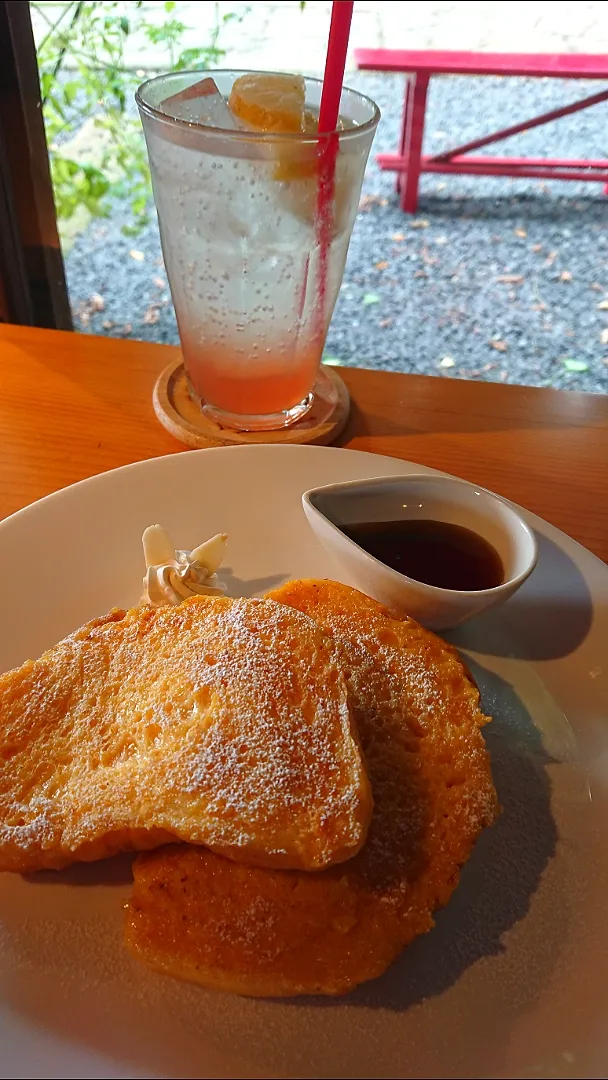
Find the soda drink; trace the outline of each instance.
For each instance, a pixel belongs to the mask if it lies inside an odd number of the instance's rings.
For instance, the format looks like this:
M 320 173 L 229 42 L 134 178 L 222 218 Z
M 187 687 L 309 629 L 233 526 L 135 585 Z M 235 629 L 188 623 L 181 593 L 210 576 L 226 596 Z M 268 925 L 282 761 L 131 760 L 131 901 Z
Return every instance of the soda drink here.
M 339 290 L 367 158 L 379 116 L 375 103 L 354 91 L 342 90 L 340 130 L 333 136 L 318 136 L 315 119 L 323 85 L 317 80 L 291 76 L 246 76 L 239 72 L 211 71 L 158 76 L 139 87 L 137 98 L 146 137 L 165 264 L 175 308 L 185 365 L 193 391 L 208 414 L 225 426 L 243 430 L 264 430 L 290 425 L 309 409 L 330 319 Z M 334 146 L 329 230 L 322 253 L 319 223 L 319 167 L 329 138 Z

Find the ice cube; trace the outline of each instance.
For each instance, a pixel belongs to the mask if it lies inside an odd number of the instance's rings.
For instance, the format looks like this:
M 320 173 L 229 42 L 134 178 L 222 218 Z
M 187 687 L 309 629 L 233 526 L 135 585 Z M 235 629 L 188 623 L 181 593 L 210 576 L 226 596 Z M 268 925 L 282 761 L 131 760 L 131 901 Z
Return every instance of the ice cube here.
M 235 129 L 239 126 L 226 102 L 220 93 L 215 81 L 211 77 L 207 77 L 162 101 L 160 105 L 162 111 L 173 117 L 192 123 L 226 129 Z

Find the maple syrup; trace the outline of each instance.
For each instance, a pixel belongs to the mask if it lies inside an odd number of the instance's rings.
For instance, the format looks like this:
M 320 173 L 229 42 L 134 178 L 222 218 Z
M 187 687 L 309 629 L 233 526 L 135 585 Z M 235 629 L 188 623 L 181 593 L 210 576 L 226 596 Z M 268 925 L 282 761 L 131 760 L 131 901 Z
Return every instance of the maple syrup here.
M 498 552 L 480 535 L 465 527 L 438 520 L 426 519 L 407 519 L 403 520 L 360 523 L 340 526 L 344 534 L 377 559 L 406 576 L 426 584 L 446 589 L 462 591 L 478 591 L 497 587 L 504 582 L 504 568 Z

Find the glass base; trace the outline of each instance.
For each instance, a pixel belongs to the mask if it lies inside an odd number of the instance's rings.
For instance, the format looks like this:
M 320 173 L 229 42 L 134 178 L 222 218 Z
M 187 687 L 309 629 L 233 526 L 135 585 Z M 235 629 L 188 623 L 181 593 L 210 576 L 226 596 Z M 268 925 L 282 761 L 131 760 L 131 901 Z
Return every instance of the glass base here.
M 237 431 L 266 431 L 279 430 L 290 426 L 295 423 L 308 413 L 313 404 L 314 395 L 311 391 L 305 399 L 290 409 L 271 414 L 251 415 L 226 412 L 202 400 L 200 402 L 203 413 L 222 427 Z
M 308 410 L 309 398 L 296 411 L 303 418 L 298 422 L 293 410 L 287 410 L 272 418 L 269 422 L 289 425 L 272 429 L 245 431 L 240 429 L 244 419 L 240 414 L 233 418 L 240 428 L 224 427 L 205 412 L 187 377 L 182 358 L 178 356 L 173 358 L 157 379 L 152 396 L 155 413 L 160 422 L 175 438 L 192 448 L 204 448 L 221 445 L 252 445 L 262 443 L 327 445 L 337 439 L 348 421 L 350 400 L 347 388 L 335 368 L 321 365 L 312 393 L 313 398 L 312 407 Z M 262 416 L 262 423 L 268 423 L 268 416 Z

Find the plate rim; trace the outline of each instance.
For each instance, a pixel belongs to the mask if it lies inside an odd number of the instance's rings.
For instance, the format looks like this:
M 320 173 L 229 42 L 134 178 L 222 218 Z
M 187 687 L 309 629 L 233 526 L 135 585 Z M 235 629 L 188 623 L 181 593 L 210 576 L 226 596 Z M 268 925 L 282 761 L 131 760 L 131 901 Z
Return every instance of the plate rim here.
M 78 499 L 78 494 L 82 488 L 101 487 L 111 484 L 115 474 L 137 476 L 154 469 L 164 462 L 167 470 L 180 470 L 184 459 L 193 463 L 190 467 L 196 469 L 195 463 L 217 460 L 217 452 L 221 450 L 226 461 L 227 450 L 251 457 L 264 456 L 270 458 L 281 456 L 326 458 L 336 451 L 355 454 L 362 465 L 362 470 L 365 474 L 365 462 L 374 463 L 376 473 L 385 460 L 402 467 L 404 475 L 408 475 L 407 470 L 445 476 L 454 475 L 437 469 L 401 458 L 362 450 L 352 451 L 339 447 L 295 446 L 274 446 L 263 444 L 258 446 L 209 448 L 204 450 L 187 450 L 132 462 L 83 479 L 52 492 L 22 508 L 0 522 L 0 548 L 10 529 L 25 527 L 28 519 L 52 506 L 58 508 L 62 499 Z M 557 543 L 561 549 L 577 558 L 580 569 L 591 577 L 590 586 L 608 599 L 608 568 L 605 563 L 581 544 L 549 522 L 509 500 L 504 500 L 517 508 L 532 527 L 540 527 L 543 534 Z M 79 1060 L 86 1060 L 82 1055 L 102 1056 L 108 1067 L 111 1060 L 115 1060 L 124 1071 L 115 1075 L 134 1075 L 128 1070 L 131 1062 L 126 1054 L 115 1059 L 111 1057 L 112 1047 L 103 1052 L 98 1045 L 77 1046 L 74 1037 L 62 1034 L 60 1028 L 52 1028 L 50 1035 L 53 1046 L 61 1045 L 60 1065 L 76 1052 Z M 0 1032 L 6 1032 L 7 1044 L 9 1037 L 13 1038 L 11 1024 L 5 1025 L 4 1013 L 0 1023 Z M 29 1017 L 28 1022 L 35 1033 L 41 1030 L 46 1037 L 49 1032 Z M 514 663 L 539 667 L 538 662 L 516 659 Z M 7 995 L 1 993 L 2 1005 L 10 1002 Z M 146 1071 L 138 1075 L 155 1075 L 149 1066 Z M 200 458 L 200 454 L 213 454 L 211 459 Z M 62 1075 L 58 1072 L 47 1072 L 40 1075 Z M 9 1045 L 7 1052 L 14 1053 L 14 1048 Z M 564 663 L 564 659 L 557 659 L 558 664 Z M 0 1077 L 4 1073 L 0 1066 Z M 86 1071 L 81 1075 L 91 1075 Z M 57 510 L 61 515 L 65 511 Z
M 200 455 L 234 454 L 249 455 L 265 454 L 280 455 L 289 454 L 322 456 L 347 453 L 375 460 L 384 460 L 403 463 L 404 468 L 413 467 L 423 472 L 459 480 L 476 485 L 476 481 L 470 481 L 453 473 L 404 458 L 346 447 L 306 445 L 288 445 L 256 444 L 257 445 L 212 447 L 186 450 L 145 458 L 94 474 L 59 488 L 27 504 L 0 520 L 0 538 L 6 529 L 42 507 L 58 501 L 85 486 L 89 487 L 106 484 L 109 477 L 146 470 L 163 462 L 178 463 L 184 460 L 200 460 Z M 596 568 L 606 575 L 606 584 L 608 588 L 608 565 L 598 556 L 573 537 L 526 507 L 485 485 L 477 484 L 516 509 L 533 528 L 540 524 L 551 533 L 575 547 L 584 558 L 592 560 Z

